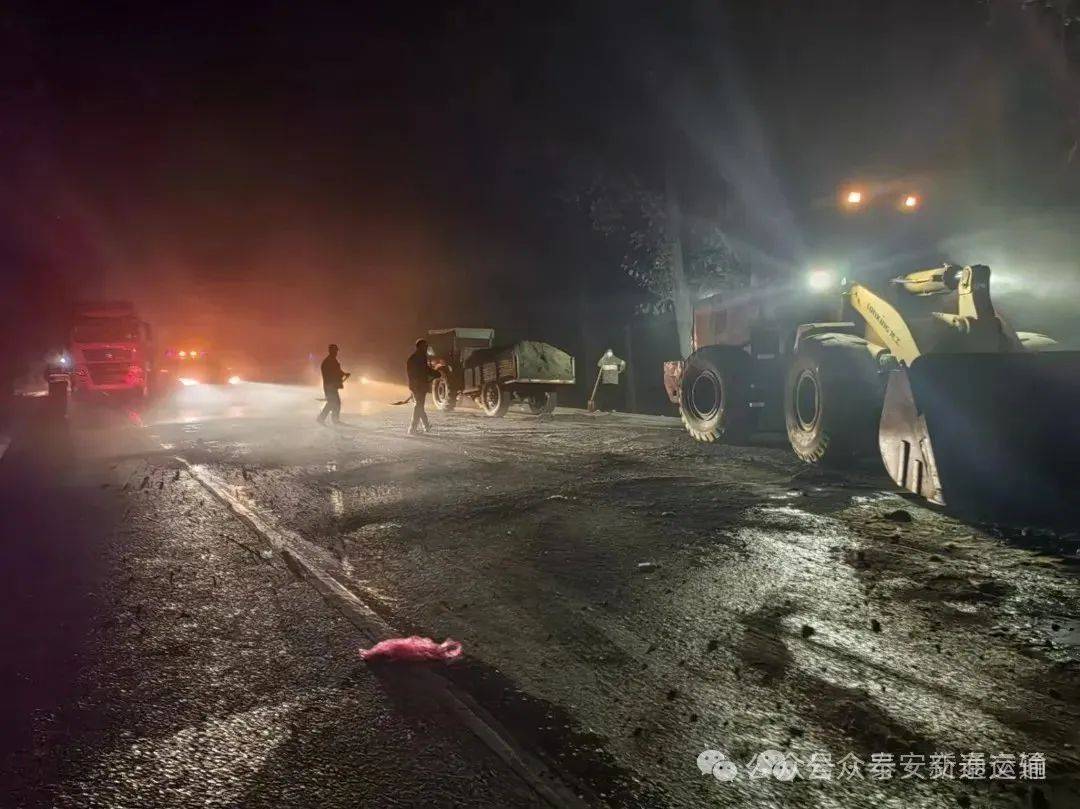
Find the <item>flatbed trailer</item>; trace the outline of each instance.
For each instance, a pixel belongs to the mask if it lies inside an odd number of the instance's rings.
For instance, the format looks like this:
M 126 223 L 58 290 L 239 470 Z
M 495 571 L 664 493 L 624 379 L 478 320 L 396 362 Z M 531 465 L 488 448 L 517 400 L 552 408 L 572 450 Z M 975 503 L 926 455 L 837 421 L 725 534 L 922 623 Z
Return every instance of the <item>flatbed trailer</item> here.
M 523 403 L 533 414 L 550 413 L 555 409 L 559 390 L 576 384 L 575 359 L 565 351 L 541 341 L 525 340 L 506 346 L 494 346 L 494 329 L 456 328 L 429 331 L 430 364 L 441 374 L 432 384 L 432 396 L 436 408 L 445 411 L 454 409 L 461 396 L 471 397 L 489 417 L 502 417 L 513 402 Z

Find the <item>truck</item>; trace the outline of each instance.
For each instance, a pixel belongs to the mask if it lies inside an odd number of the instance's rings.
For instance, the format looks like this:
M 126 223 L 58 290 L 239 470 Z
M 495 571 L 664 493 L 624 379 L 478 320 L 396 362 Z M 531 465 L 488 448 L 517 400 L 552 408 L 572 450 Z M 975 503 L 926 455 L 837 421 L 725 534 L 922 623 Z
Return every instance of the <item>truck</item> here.
M 457 328 L 432 330 L 428 331 L 429 365 L 440 375 L 432 381 L 431 393 L 435 408 L 444 411 L 454 410 L 461 397 L 472 398 L 488 417 L 503 417 L 512 403 L 521 403 L 533 414 L 551 413 L 556 407 L 558 391 L 574 385 L 576 380 L 574 358 L 566 352 L 545 342 L 524 340 L 505 346 L 496 346 L 493 328 Z
M 794 454 L 809 464 L 845 465 L 861 457 L 879 455 L 887 473 L 898 486 L 933 503 L 964 512 L 994 511 L 1019 517 L 1054 515 L 1071 503 L 1080 474 L 1080 351 L 1067 351 L 1046 335 L 1015 330 L 995 308 L 990 295 L 990 267 L 946 265 L 893 278 L 883 291 L 864 283 L 830 282 L 820 271 L 810 277 L 807 289 L 764 288 L 705 298 L 694 307 L 692 353 L 684 360 L 664 363 L 665 387 L 691 437 L 699 441 L 739 440 L 755 430 L 784 429 Z
M 103 393 L 114 396 L 128 396 L 140 399 L 146 398 L 150 392 L 154 360 L 152 331 L 150 325 L 140 318 L 133 303 L 126 301 L 89 301 L 76 304 L 72 311 L 67 343 L 67 363 L 70 368 L 70 386 L 73 394 Z
M 156 362 L 156 380 L 161 389 L 207 385 L 216 385 L 235 384 L 240 380 L 219 352 L 202 347 L 199 341 L 187 340 L 180 344 L 188 348 L 172 347 L 161 352 Z

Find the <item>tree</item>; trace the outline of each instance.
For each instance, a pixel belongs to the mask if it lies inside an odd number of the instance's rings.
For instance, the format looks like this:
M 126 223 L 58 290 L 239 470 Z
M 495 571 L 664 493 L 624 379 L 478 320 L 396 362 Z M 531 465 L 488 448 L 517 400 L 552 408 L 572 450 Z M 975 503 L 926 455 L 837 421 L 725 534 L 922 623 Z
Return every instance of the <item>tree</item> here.
M 714 292 L 742 287 L 749 284 L 749 269 L 732 248 L 718 222 L 700 217 L 685 216 L 674 183 L 667 177 L 664 194 L 647 187 L 635 176 L 630 174 L 619 177 L 595 176 L 585 189 L 576 195 L 578 205 L 586 210 L 593 228 L 618 244 L 622 256 L 621 269 L 650 295 L 643 309 L 653 314 L 674 311 L 680 347 L 685 357 L 691 351 L 692 305 L 694 300 Z
M 1070 145 L 1067 151 L 1066 162 L 1072 164 L 1080 159 L 1080 98 L 1077 98 L 1074 70 L 1080 59 L 1080 0 L 979 0 L 987 5 L 989 13 L 989 21 L 992 25 L 998 16 L 1003 16 L 1006 25 L 1012 24 L 1013 18 L 1010 14 L 1018 10 L 1034 19 L 1034 29 L 1049 47 L 1045 51 L 1056 63 L 1055 68 L 1066 97 L 1070 97 L 1073 105 L 1067 123 Z

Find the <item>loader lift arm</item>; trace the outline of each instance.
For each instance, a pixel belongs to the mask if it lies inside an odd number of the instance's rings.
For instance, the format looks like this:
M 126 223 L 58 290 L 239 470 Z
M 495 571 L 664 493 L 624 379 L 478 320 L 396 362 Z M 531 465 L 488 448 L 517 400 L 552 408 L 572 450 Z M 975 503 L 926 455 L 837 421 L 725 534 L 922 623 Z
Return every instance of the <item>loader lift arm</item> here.
M 990 297 L 990 268 L 984 265 L 965 266 L 946 265 L 934 269 L 918 271 L 892 280 L 897 287 L 916 299 L 956 292 L 956 312 L 931 311 L 929 318 L 907 317 L 895 306 L 863 285 L 853 284 L 849 292 L 850 304 L 866 323 L 868 340 L 888 350 L 900 364 L 910 367 L 918 357 L 944 349 L 951 352 L 970 353 L 988 352 L 1005 353 L 1024 350 L 1019 337 L 998 315 Z

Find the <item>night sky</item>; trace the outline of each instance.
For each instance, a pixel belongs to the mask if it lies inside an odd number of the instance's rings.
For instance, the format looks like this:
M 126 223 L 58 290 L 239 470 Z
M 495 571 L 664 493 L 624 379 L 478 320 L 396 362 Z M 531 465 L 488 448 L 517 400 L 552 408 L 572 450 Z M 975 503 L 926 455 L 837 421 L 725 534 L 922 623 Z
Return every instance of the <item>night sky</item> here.
M 53 339 L 68 302 L 87 297 L 131 297 L 168 338 L 201 340 L 267 357 L 305 356 L 335 339 L 351 355 L 395 370 L 412 339 L 429 326 L 492 325 L 508 336 L 534 336 L 586 355 L 618 340 L 633 321 L 644 363 L 674 351 L 669 321 L 634 315 L 644 297 L 620 269 L 620 253 L 572 202 L 576 189 L 598 172 L 639 177 L 646 186 L 662 187 L 665 167 L 673 167 L 689 216 L 719 218 L 752 262 L 794 271 L 838 238 L 847 250 L 902 248 L 839 224 L 824 203 L 850 178 L 904 179 L 928 190 L 922 223 L 902 234 L 921 256 L 945 258 L 946 246 L 995 210 L 995 222 L 1076 205 L 1079 158 L 1066 162 L 1078 108 L 1074 65 L 1044 17 L 1009 2 L 812 0 L 732 2 L 362 3 L 8 4 L 1 13 L 0 254 L 6 339 L 31 352 Z

